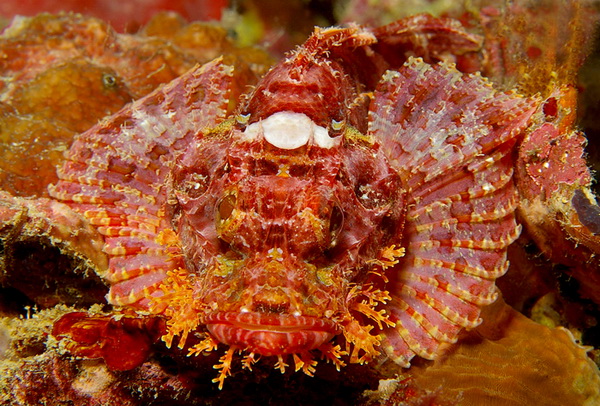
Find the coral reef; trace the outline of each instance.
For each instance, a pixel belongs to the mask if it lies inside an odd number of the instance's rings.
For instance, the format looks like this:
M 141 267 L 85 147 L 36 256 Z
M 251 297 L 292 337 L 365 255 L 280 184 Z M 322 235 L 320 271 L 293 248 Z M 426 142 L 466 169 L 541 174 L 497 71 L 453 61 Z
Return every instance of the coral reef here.
M 594 2 L 548 2 L 543 5 L 522 0 L 508 7 L 501 13 L 489 13 L 481 16 L 488 54 L 492 56 L 487 67 L 487 74 L 503 86 L 516 87 L 525 94 L 540 94 L 543 100 L 536 115 L 536 122 L 519 146 L 519 158 L 516 167 L 516 181 L 521 197 L 521 203 L 518 212 L 529 236 L 546 257 L 556 263 L 567 265 L 569 274 L 581 282 L 580 293 L 600 304 L 600 238 L 597 233 L 600 228 L 600 209 L 592 188 L 592 175 L 586 162 L 585 147 L 588 141 L 577 127 L 578 73 L 591 46 L 595 27 L 599 19 Z
M 231 389 L 219 391 L 210 381 L 215 372 L 212 366 L 217 359 L 212 356 L 205 357 L 204 363 L 189 364 L 184 354 L 174 355 L 172 350 L 168 356 L 158 346 L 154 347 L 155 357 L 130 371 L 111 371 L 102 360 L 77 359 L 67 355 L 64 341 L 56 341 L 51 334 L 55 320 L 63 315 L 71 313 L 75 309 L 63 306 L 57 306 L 52 309 L 29 313 L 28 317 L 17 318 L 11 317 L 0 318 L 0 404 L 13 406 L 48 405 L 70 404 L 79 406 L 98 405 L 108 406 L 125 405 L 179 405 L 183 406 L 215 404 L 315 404 L 352 404 L 359 396 L 362 390 L 377 384 L 377 372 L 364 367 L 348 368 L 340 373 L 332 366 L 320 369 L 314 378 L 300 376 L 288 373 L 284 375 L 268 366 L 255 365 L 251 373 L 236 373 L 231 378 Z M 96 314 L 103 314 L 102 308 L 96 304 L 87 311 Z

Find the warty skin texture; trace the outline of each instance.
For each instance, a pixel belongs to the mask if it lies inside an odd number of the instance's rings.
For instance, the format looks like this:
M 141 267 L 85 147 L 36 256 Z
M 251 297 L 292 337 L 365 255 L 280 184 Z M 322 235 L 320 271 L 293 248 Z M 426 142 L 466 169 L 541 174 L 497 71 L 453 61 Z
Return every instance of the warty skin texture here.
M 276 366 L 284 372 L 288 354 L 306 374 L 314 373 L 313 349 L 339 368 L 347 351 L 351 362 L 367 362 L 383 353 L 406 368 L 415 355 L 435 359 L 441 345 L 454 342 L 461 329 L 478 326 L 480 307 L 496 300 L 494 280 L 506 271 L 506 248 L 520 233 L 513 215 L 517 201 L 512 179 L 512 146 L 527 125 L 536 103 L 513 93 L 498 93 L 479 75 L 463 75 L 449 64 L 409 57 L 395 69 L 373 50 L 379 40 L 393 38 L 395 24 L 372 31 L 361 27 L 318 29 L 304 44 L 273 68 L 242 101 L 236 115 L 226 115 L 232 70 L 219 59 L 190 72 L 79 136 L 50 193 L 87 217 L 105 237 L 105 251 L 111 260 L 103 276 L 111 285 L 108 302 L 164 316 L 167 325 L 163 340 L 184 349 L 189 336 L 198 333 L 204 338 L 190 347 L 189 355 L 214 350 L 220 342 L 229 347 L 218 365 L 220 387 L 230 370 L 234 352 L 245 352 L 242 366 L 249 368 L 259 355 L 279 357 Z M 356 60 L 373 69 L 360 75 L 353 67 Z M 297 129 L 306 123 L 308 135 Z

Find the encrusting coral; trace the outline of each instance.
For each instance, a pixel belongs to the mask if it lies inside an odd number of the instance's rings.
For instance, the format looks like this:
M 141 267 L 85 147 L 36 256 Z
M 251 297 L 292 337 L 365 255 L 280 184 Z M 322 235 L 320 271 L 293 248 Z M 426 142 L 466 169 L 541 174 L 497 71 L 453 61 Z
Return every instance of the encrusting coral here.
M 0 40 L 0 141 L 0 184 L 4 190 L 19 196 L 46 196 L 46 185 L 56 180 L 54 168 L 61 160 L 74 135 L 87 129 L 104 117 L 117 111 L 127 103 L 176 78 L 195 65 L 204 63 L 219 55 L 226 54 L 228 62 L 236 66 L 236 79 L 240 85 L 233 91 L 238 94 L 271 64 L 271 59 L 266 53 L 255 48 L 238 48 L 228 36 L 225 29 L 215 24 L 198 22 L 186 25 L 177 15 L 159 13 L 138 35 L 117 34 L 105 23 L 97 19 L 71 14 L 53 15 L 43 14 L 32 18 L 17 18 L 4 30 Z

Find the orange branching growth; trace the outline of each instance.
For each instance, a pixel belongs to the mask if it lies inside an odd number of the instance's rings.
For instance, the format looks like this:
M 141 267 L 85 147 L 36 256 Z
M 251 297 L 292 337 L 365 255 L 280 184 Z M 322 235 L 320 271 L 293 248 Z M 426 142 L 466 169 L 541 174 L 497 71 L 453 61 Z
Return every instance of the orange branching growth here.
M 334 345 L 330 342 L 327 342 L 319 348 L 322 358 L 329 362 L 333 363 L 338 371 L 343 367 L 347 364 L 340 358 L 349 354 L 345 351 L 338 345 Z
M 375 321 L 380 329 L 383 328 L 382 322 L 389 326 L 393 327 L 395 324 L 386 317 L 384 309 L 378 311 L 374 310 L 372 306 L 369 303 L 362 302 L 356 303 L 353 307 L 353 309 L 358 311 Z
M 386 327 L 394 327 L 395 323 L 389 318 L 384 307 L 377 310 L 378 306 L 383 306 L 392 299 L 388 291 L 379 289 L 369 283 L 364 285 L 355 284 L 351 287 L 347 297 L 350 310 L 360 313 L 376 323 L 379 331 Z M 378 349 L 381 343 L 380 336 L 371 334 L 374 325 L 363 325 L 351 315 L 349 315 L 350 321 L 344 325 L 343 334 L 347 341 L 347 349 L 350 354 L 350 363 L 364 363 L 379 355 Z M 394 244 L 382 249 L 378 258 L 370 261 L 373 264 L 380 266 L 383 270 L 396 264 L 399 258 L 404 255 L 404 247 L 396 248 Z M 388 281 L 385 275 L 374 270 L 372 273 L 382 278 L 384 283 Z M 349 346 L 353 346 L 351 352 Z M 362 350 L 364 354 L 360 355 Z
M 379 266 L 384 270 L 393 266 L 397 264 L 401 258 L 405 255 L 405 247 L 400 247 L 396 248 L 396 244 L 392 244 L 381 249 L 378 258 L 373 259 L 368 261 L 368 263 Z
M 227 376 L 231 375 L 231 365 L 232 359 L 234 354 L 237 349 L 235 346 L 231 346 L 226 352 L 219 360 L 220 363 L 214 366 L 213 368 L 219 370 L 219 376 L 211 381 L 214 383 L 219 383 L 218 388 L 221 390 L 223 387 L 223 383 Z
M 257 358 L 257 355 L 253 352 L 251 352 L 243 356 L 242 363 L 242 368 L 247 370 L 252 371 L 252 365 L 256 363 L 260 358 L 259 355 Z
M 178 237 L 176 233 L 171 229 L 164 229 L 159 232 L 155 238 L 155 242 L 164 246 L 171 248 L 176 249 L 176 254 L 181 255 L 180 248 L 180 242 Z
M 246 350 L 237 346 L 230 346 L 219 360 L 219 363 L 213 367 L 219 371 L 219 375 L 212 381 L 219 384 L 219 389 L 222 389 L 225 379 L 231 375 L 231 371 L 234 353 L 242 354 L 241 364 L 242 368 L 251 371 L 254 364 L 259 361 L 260 355 L 253 352 L 243 354 Z M 294 364 L 294 372 L 301 371 L 307 375 L 312 377 L 316 371 L 318 361 L 313 357 L 316 355 L 309 351 L 305 351 L 300 353 L 282 354 L 277 355 L 274 368 L 284 374 L 290 365 L 288 362 L 290 354 Z M 321 358 L 333 363 L 338 371 L 347 364 L 340 358 L 349 354 L 345 351 L 341 350 L 340 346 L 328 342 L 317 349 L 321 354 Z M 207 336 L 204 340 L 190 349 L 188 356 L 196 356 L 203 352 L 216 350 L 217 346 L 217 342 L 211 337 Z
M 167 279 L 159 286 L 163 296 L 152 297 L 151 311 L 156 312 L 162 311 L 167 320 L 167 333 L 161 337 L 169 349 L 171 347 L 174 337 L 180 335 L 178 346 L 180 349 L 184 347 L 189 333 L 195 330 L 200 323 L 199 316 L 201 313 L 201 307 L 194 299 L 194 291 L 190 283 L 188 273 L 183 269 L 178 269 L 168 273 Z M 195 350 L 196 346 L 191 351 L 198 353 L 206 350 L 201 347 Z
M 204 352 L 211 352 L 217 349 L 218 343 L 212 336 L 206 334 L 205 339 L 191 347 L 188 352 L 187 356 L 196 356 Z
M 309 352 L 304 352 L 300 354 L 292 354 L 295 364 L 295 372 L 297 372 L 301 369 L 305 374 L 309 376 L 313 376 L 316 370 L 315 368 L 318 362 L 314 360 L 312 354 Z
M 363 326 L 353 319 L 344 327 L 343 334 L 347 341 L 347 352 L 350 353 L 350 363 L 357 363 L 364 364 L 381 353 L 376 349 L 380 347 L 381 340 L 379 336 L 371 335 L 370 332 L 373 328 L 373 326 Z M 363 352 L 361 356 L 361 351 Z
M 276 362 L 274 367 L 275 369 L 279 369 L 282 374 L 284 374 L 286 369 L 289 365 L 287 363 L 286 364 L 282 355 L 277 355 L 277 362 Z
M 383 324 L 392 328 L 395 324 L 386 315 L 385 309 L 375 310 L 375 309 L 379 304 L 383 305 L 391 299 L 389 292 L 376 289 L 372 286 L 358 290 L 356 285 L 351 290 L 350 295 L 355 297 L 362 296 L 367 298 L 353 304 L 352 309 L 358 311 L 377 323 L 379 329 L 383 329 Z

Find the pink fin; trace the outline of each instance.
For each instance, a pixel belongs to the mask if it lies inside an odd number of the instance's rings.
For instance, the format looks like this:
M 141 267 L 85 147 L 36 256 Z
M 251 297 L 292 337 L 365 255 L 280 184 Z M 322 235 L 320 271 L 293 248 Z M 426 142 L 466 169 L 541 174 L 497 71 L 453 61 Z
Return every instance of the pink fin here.
M 166 201 L 165 181 L 176 156 L 205 128 L 217 125 L 226 116 L 233 69 L 219 59 L 195 68 L 170 83 L 126 107 L 78 137 L 71 148 L 65 163 L 58 171 L 59 181 L 48 189 L 52 196 L 63 201 L 88 218 L 105 238 L 104 250 L 109 256 L 109 266 L 103 276 L 112 286 L 107 299 L 113 304 L 137 304 L 143 306 L 144 296 L 156 288 L 157 284 L 165 278 L 168 271 L 182 266 L 178 248 L 164 245 L 157 239 L 162 230 L 170 230 L 171 226 L 163 211 Z
M 537 102 L 509 93 L 497 93 L 486 80 L 477 75 L 463 75 L 447 64 L 429 65 L 418 59 L 411 59 L 397 72 L 390 71 L 384 75 L 371 106 L 369 132 L 381 141 L 383 149 L 402 177 L 408 192 L 408 209 L 403 243 L 407 251 L 400 263 L 388 272 L 391 299 L 386 309 L 396 326 L 384 330 L 383 346 L 390 357 L 405 367 L 415 354 L 431 360 L 438 354 L 440 345 L 454 341 L 462 328 L 474 328 L 479 322 L 480 307 L 495 301 L 496 295 L 494 281 L 507 270 L 506 247 L 518 237 L 520 230 L 515 221 L 514 211 L 518 202 L 512 179 L 513 167 L 511 151 L 516 139 L 526 127 Z
M 374 28 L 373 32 L 379 42 L 372 47 L 393 67 L 399 67 L 407 59 L 408 55 L 415 55 L 421 57 L 429 63 L 447 59 L 451 56 L 460 60 L 460 56 L 470 52 L 478 51 L 482 48 L 483 38 L 477 35 L 470 33 L 455 19 L 434 17 L 428 14 L 420 14 L 398 20 L 383 26 Z

